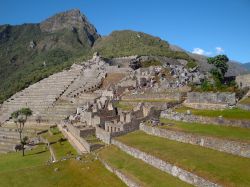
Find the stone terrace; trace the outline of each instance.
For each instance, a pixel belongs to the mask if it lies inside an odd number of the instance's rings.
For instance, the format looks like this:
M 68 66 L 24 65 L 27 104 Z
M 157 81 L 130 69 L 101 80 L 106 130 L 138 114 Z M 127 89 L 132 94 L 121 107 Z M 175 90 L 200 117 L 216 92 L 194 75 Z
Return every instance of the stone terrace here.
M 17 93 L 7 100 L 3 104 L 0 109 L 0 123 L 2 123 L 9 119 L 12 112 L 24 107 L 29 107 L 35 113 L 43 113 L 58 100 L 59 97 L 66 91 L 69 86 L 79 75 L 82 70 L 80 66 L 74 65 L 70 70 L 57 73 L 49 77 L 42 80 L 37 83 L 30 86 L 22 91 Z

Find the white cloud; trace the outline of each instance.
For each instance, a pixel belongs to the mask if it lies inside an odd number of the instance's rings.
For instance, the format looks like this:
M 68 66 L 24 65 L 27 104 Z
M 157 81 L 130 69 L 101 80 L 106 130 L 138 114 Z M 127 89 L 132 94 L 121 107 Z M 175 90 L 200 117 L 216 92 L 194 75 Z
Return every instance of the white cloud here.
M 211 55 L 211 52 L 208 52 L 200 48 L 194 48 L 192 52 L 192 53 L 202 55 Z
M 216 53 L 217 54 L 221 54 L 225 52 L 223 48 L 221 47 L 215 47 Z

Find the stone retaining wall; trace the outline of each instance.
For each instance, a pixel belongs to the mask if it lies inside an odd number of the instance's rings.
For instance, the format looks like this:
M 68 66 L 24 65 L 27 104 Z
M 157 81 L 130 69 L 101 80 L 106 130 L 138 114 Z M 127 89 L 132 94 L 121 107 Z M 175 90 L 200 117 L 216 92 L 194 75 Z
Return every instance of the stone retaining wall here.
M 246 157 L 250 158 L 250 144 L 246 143 L 242 143 L 240 142 L 222 139 L 217 138 L 213 137 L 197 135 L 191 133 L 187 133 L 183 132 L 164 129 L 148 126 L 149 125 L 140 124 L 140 129 L 148 134 L 157 136 L 165 138 L 169 138 L 168 139 L 190 144 L 197 145 L 213 149 L 220 151 L 225 152 L 244 157 Z
M 249 110 L 250 112 L 250 105 L 247 105 L 238 103 L 237 106 L 237 107 L 242 109 L 245 110 Z
M 103 165 L 104 165 L 106 169 L 113 173 L 127 185 L 127 186 L 132 187 L 140 187 L 140 185 L 138 184 L 129 177 L 124 174 L 120 171 L 118 169 L 114 168 L 111 166 L 106 162 L 100 158 L 98 158 Z
M 190 172 L 164 161 L 146 153 L 139 150 L 126 145 L 116 140 L 112 139 L 112 144 L 116 145 L 118 147 L 123 151 L 134 157 L 142 160 L 146 163 L 154 167 L 172 175 L 179 178 L 181 180 L 195 186 L 204 187 L 204 186 L 211 187 L 215 187 L 220 186 L 216 184 L 200 177 Z
M 236 82 L 240 88 L 249 87 L 250 87 L 250 74 L 245 74 L 247 75 L 242 75 L 236 76 Z
M 166 93 L 148 93 L 142 94 L 130 95 L 126 95 L 122 97 L 122 100 L 141 100 L 139 99 L 143 100 L 146 99 L 144 100 L 150 99 L 148 100 L 157 99 L 174 100 L 179 101 L 181 100 L 183 95 L 181 94 L 183 93 L 177 92 L 170 92 Z
M 234 105 L 236 104 L 236 100 L 235 93 L 225 92 L 219 92 L 215 93 L 211 92 L 188 92 L 187 94 L 187 98 L 184 104 L 187 106 L 194 108 L 203 109 L 217 109 L 226 108 L 229 106 Z
M 210 124 L 226 126 L 232 126 L 237 127 L 250 128 L 250 121 L 244 120 L 240 120 L 226 119 L 222 117 L 209 117 L 194 115 L 190 114 L 190 115 L 182 113 L 174 112 L 173 112 L 169 110 L 166 110 L 161 112 L 161 118 L 166 118 L 172 120 L 187 122 L 199 123 L 206 124 Z

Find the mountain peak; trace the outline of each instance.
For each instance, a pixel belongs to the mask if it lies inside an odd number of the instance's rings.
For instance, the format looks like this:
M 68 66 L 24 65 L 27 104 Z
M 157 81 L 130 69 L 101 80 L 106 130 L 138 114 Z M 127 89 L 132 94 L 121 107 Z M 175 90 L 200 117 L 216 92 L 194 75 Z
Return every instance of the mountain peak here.
M 78 9 L 73 9 L 71 10 L 70 10 L 56 14 L 53 16 L 40 23 L 40 27 L 42 31 L 47 32 L 52 32 L 64 29 L 68 29 L 77 28 L 77 29 L 85 27 L 83 28 L 85 28 L 92 31 L 92 32 L 96 32 L 96 31 L 95 27 L 91 24 L 90 24 L 85 15 L 81 14 L 80 10 Z

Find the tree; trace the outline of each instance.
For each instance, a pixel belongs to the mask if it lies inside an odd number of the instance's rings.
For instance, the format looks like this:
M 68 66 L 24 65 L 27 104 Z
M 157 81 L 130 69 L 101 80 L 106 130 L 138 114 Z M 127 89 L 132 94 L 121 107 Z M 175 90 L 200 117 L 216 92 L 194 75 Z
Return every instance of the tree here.
M 32 110 L 28 108 L 23 108 L 21 109 L 16 111 L 11 114 L 11 116 L 16 124 L 18 133 L 19 133 L 20 142 L 22 147 L 22 153 L 24 157 L 24 145 L 26 145 L 27 141 L 27 137 L 22 138 L 22 135 L 25 123 L 26 123 L 28 116 L 31 116 L 32 114 Z
M 208 58 L 207 61 L 210 64 L 214 65 L 214 69 L 213 67 L 210 72 L 214 77 L 216 79 L 220 81 L 221 83 L 224 79 L 225 74 L 228 70 L 228 66 L 227 62 L 229 61 L 228 57 L 225 55 L 216 55 L 218 56 Z

